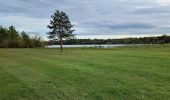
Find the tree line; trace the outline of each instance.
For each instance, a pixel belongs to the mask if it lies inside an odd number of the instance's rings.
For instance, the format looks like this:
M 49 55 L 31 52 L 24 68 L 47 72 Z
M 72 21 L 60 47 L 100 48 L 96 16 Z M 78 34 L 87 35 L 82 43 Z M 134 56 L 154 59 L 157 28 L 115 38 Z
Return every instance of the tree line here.
M 37 48 L 44 47 L 44 42 L 43 42 L 41 37 L 39 36 L 31 36 L 27 33 L 23 31 L 22 33 L 21 31 L 21 33 L 16 30 L 14 26 L 9 26 L 11 27 L 7 28 L 0 26 L 0 48 Z
M 132 38 L 116 39 L 77 39 L 63 40 L 63 44 L 68 45 L 76 45 L 91 44 L 165 44 L 170 43 L 170 36 L 166 35 L 161 35 L 163 36 L 151 37 Z M 58 45 L 61 43 L 58 41 L 50 41 L 46 44 L 51 45 Z

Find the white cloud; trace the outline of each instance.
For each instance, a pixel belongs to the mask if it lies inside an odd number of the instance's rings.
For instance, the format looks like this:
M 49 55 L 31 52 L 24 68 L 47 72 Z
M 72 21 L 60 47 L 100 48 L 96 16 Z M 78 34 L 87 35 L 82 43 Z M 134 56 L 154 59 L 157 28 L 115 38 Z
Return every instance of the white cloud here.
M 3 26 L 7 27 L 11 25 L 15 26 L 17 30 L 21 31 L 25 30 L 23 31 L 34 32 L 39 32 L 46 31 L 46 28 L 49 22 L 49 19 L 43 18 L 37 18 L 25 16 L 20 15 L 22 16 L 4 16 L 0 18 L 0 21 Z
M 155 6 L 151 5 L 137 5 L 133 7 L 136 9 L 146 9 L 153 8 Z
M 163 6 L 167 6 L 170 5 L 170 0 L 156 0 L 155 2 Z

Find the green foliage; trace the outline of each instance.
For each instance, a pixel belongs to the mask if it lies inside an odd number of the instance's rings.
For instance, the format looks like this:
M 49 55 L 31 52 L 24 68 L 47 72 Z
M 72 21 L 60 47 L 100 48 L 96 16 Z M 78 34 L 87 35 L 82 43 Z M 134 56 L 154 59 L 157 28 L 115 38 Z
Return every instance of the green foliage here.
M 159 44 L 159 47 L 152 46 L 151 48 L 145 47 L 133 47 L 106 49 L 69 49 L 71 48 L 66 49 L 64 54 L 60 54 L 58 49 L 0 49 L 0 100 L 169 100 L 170 96 L 170 45 L 163 46 Z
M 31 37 L 26 33 L 24 31 L 20 33 L 16 30 L 14 26 L 10 26 L 9 28 L 3 28 L 1 25 L 0 30 L 0 47 L 3 48 L 37 48 L 44 47 L 44 44 L 41 38 L 41 37 L 36 36 L 32 37 Z
M 27 34 L 23 31 L 22 33 L 21 31 L 21 35 L 24 43 L 25 48 L 28 48 L 31 41 L 30 42 L 30 38 L 28 34 Z
M 32 39 L 33 47 L 43 47 L 44 45 L 44 44 L 41 37 L 36 35 L 36 37 L 35 35 Z
M 1 25 L 0 30 L 0 46 L 3 47 L 8 47 L 9 43 L 9 35 L 10 37 L 9 30 L 5 28 L 4 29 Z
M 10 26 L 8 31 L 9 33 L 9 47 L 14 47 L 12 48 L 17 47 L 18 47 L 17 41 L 20 37 L 14 26 Z
M 162 35 L 164 36 L 151 37 L 137 38 L 132 38 L 116 39 L 75 39 L 65 40 L 64 39 L 63 44 L 69 45 L 78 44 L 165 44 L 170 43 L 170 36 L 166 35 Z M 60 44 L 60 42 L 58 41 L 49 41 L 48 44 L 51 45 L 56 44 Z
M 59 39 L 61 47 L 61 52 L 62 50 L 62 44 L 63 38 L 70 38 L 74 36 L 73 34 L 72 34 L 74 30 L 72 30 L 73 25 L 71 23 L 68 16 L 64 12 L 57 10 L 57 11 L 53 13 L 55 14 L 51 16 L 52 20 L 50 21 L 50 25 L 47 26 L 51 31 L 47 33 L 49 35 L 48 38 L 54 40 L 55 40 Z

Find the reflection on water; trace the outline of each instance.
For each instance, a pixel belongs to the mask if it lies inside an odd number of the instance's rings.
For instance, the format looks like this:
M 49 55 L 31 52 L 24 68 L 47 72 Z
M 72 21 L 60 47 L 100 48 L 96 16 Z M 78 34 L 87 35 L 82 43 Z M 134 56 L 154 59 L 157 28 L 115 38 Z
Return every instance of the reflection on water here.
M 79 47 L 84 47 L 97 48 L 111 48 L 115 47 L 126 46 L 123 44 L 107 44 L 105 45 L 63 45 L 64 48 L 72 48 L 70 47 L 74 48 Z M 48 48 L 60 48 L 60 45 L 50 45 L 48 46 L 46 47 Z

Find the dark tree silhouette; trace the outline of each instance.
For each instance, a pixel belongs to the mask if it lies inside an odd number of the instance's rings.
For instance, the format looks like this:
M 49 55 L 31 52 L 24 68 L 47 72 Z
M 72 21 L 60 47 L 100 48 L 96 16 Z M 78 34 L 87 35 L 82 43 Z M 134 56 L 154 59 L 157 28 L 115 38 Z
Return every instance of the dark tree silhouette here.
M 20 33 L 22 34 L 21 35 L 24 42 L 25 48 L 29 48 L 29 46 L 30 38 L 28 34 L 27 35 L 24 31 Z
M 75 30 L 72 30 L 73 25 L 71 23 L 68 16 L 62 11 L 61 11 L 58 10 L 53 13 L 55 14 L 51 16 L 52 20 L 50 21 L 50 25 L 47 26 L 51 31 L 47 33 L 49 35 L 48 38 L 54 40 L 55 42 L 58 38 L 60 42 L 60 48 L 62 53 L 63 48 L 62 50 L 63 40 L 63 39 L 67 39 L 73 37 L 74 37 L 73 31 Z
M 14 26 L 10 26 L 9 29 L 8 33 L 9 31 L 9 41 L 10 47 L 17 47 L 17 39 L 19 38 L 19 34 L 18 33 Z
M 5 28 L 4 29 L 1 25 L 0 28 L 0 46 L 6 48 L 8 48 L 9 34 L 9 30 Z

